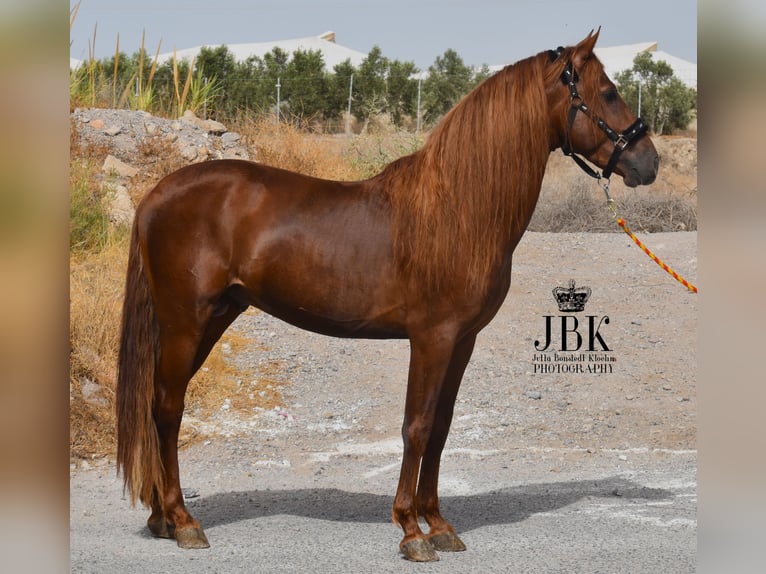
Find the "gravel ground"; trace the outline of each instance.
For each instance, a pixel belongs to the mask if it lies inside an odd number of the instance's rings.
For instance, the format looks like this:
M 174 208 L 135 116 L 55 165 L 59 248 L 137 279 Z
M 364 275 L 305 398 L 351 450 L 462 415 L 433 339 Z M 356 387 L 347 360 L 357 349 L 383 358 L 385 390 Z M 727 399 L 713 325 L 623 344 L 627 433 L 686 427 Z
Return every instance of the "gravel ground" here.
M 408 350 L 407 341 L 361 341 L 329 338 L 301 331 L 254 310 L 242 315 L 232 328 L 257 342 L 257 350 L 235 353 L 231 360 L 254 373 L 277 363 L 282 404 L 273 410 L 254 409 L 251 413 L 223 409 L 202 422 L 189 413 L 183 424 L 204 427 L 210 438 L 181 451 L 181 474 L 191 510 L 206 529 L 212 548 L 206 551 L 182 551 L 171 542 L 152 539 L 144 526 L 148 511 L 128 507 L 111 461 L 96 461 L 71 470 L 71 567 L 74 572 L 198 571 L 211 572 L 388 571 L 493 572 L 693 572 L 696 564 L 696 384 L 698 299 L 647 258 L 624 234 L 526 234 L 515 254 L 511 292 L 496 318 L 480 335 L 462 385 L 442 469 L 442 507 L 468 545 L 468 552 L 442 556 L 439 564 L 411 565 L 396 554 L 401 532 L 389 520 L 398 473 Z M 584 347 L 588 340 L 587 315 L 594 316 L 606 352 L 594 338 L 596 351 L 560 351 L 546 363 L 533 345 L 545 336 L 545 315 L 561 321 L 551 290 L 572 280 L 593 290 L 584 313 L 577 314 Z M 654 252 L 690 281 L 697 279 L 697 232 L 639 235 Z M 548 370 L 584 369 L 582 373 L 538 372 Z

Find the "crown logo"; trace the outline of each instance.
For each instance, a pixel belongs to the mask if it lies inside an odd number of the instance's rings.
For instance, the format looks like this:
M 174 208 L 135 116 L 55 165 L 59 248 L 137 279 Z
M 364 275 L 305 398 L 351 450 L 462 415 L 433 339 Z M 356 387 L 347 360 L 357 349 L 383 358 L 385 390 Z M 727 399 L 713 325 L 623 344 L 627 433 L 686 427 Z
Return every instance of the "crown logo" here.
M 569 288 L 559 287 L 554 288 L 552 292 L 561 312 L 579 312 L 584 310 L 585 304 L 588 300 L 591 294 L 591 288 L 586 286 L 582 287 L 575 287 L 575 280 L 569 279 Z

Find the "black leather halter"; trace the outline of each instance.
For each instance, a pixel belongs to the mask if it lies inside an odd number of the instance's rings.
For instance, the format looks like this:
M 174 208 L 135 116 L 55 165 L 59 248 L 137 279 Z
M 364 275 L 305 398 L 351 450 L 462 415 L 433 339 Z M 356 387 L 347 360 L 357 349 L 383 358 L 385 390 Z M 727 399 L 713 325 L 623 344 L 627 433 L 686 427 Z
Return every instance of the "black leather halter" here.
M 647 133 L 648 127 L 640 117 L 635 120 L 633 124 L 620 134 L 614 130 L 603 120 L 590 110 L 579 94 L 576 84 L 579 78 L 570 60 L 559 78 L 568 87 L 570 94 L 570 107 L 568 115 L 568 123 L 562 150 L 565 155 L 569 156 L 589 175 L 597 179 L 609 178 L 622 152 L 631 144 Z M 578 111 L 582 112 L 592 120 L 607 136 L 614 144 L 614 149 L 606 167 L 600 174 L 592 168 L 579 156 L 572 149 L 569 135 Z M 564 50 L 563 46 L 548 52 L 552 62 L 558 58 Z

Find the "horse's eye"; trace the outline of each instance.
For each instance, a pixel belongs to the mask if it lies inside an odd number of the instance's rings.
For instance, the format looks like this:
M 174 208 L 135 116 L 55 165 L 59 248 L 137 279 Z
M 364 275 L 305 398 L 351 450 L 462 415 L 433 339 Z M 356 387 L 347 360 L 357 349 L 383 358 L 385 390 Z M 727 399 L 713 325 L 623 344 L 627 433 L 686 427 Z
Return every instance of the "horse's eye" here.
M 607 104 L 611 104 L 615 103 L 618 99 L 618 92 L 614 89 L 610 89 L 602 94 L 603 99 Z

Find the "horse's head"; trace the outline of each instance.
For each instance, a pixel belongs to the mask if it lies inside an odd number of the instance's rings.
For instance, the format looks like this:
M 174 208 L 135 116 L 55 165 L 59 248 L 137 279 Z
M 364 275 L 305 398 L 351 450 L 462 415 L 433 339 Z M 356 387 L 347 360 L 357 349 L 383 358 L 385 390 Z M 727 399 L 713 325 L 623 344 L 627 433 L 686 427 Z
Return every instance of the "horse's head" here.
M 595 174 L 576 154 L 580 154 L 601 168 L 604 176 L 608 178 L 612 172 L 622 176 L 626 185 L 632 187 L 653 182 L 657 174 L 659 159 L 654 145 L 646 134 L 647 128 L 643 121 L 631 112 L 604 71 L 603 66 L 593 52 L 599 32 L 590 34 L 574 47 L 562 48 L 548 52 L 549 60 L 546 72 L 546 93 L 550 110 L 551 148 L 561 147 L 566 155 L 572 155 L 580 166 L 588 173 Z

